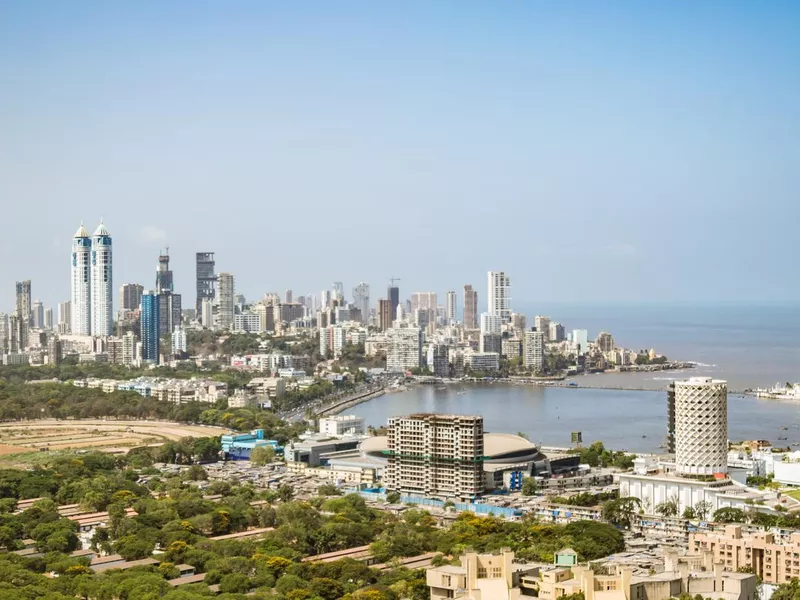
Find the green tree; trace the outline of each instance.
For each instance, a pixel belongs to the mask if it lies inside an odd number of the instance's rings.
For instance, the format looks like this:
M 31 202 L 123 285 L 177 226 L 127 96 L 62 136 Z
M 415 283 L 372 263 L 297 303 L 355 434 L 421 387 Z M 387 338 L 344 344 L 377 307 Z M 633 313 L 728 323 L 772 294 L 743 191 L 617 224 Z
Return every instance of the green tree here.
M 521 492 L 523 496 L 532 496 L 536 494 L 537 490 L 537 485 L 536 480 L 532 477 L 524 477 L 522 483 L 522 488 Z
M 267 464 L 273 460 L 275 456 L 275 451 L 270 446 L 257 446 L 250 451 L 250 461 L 257 466 L 262 466 Z
M 391 504 L 398 504 L 401 500 L 401 494 L 396 491 L 391 491 L 386 494 L 386 501 Z
M 633 497 L 623 497 L 607 501 L 603 506 L 602 512 L 603 518 L 614 525 L 621 527 L 629 528 L 641 504 L 640 499 Z
M 713 521 L 721 523 L 744 523 L 746 520 L 746 513 L 741 509 L 737 508 L 725 507 L 715 511 L 713 515 Z
M 694 511 L 697 519 L 701 520 L 705 520 L 709 514 L 713 506 L 711 502 L 707 500 L 702 500 L 697 502 L 694 506 Z

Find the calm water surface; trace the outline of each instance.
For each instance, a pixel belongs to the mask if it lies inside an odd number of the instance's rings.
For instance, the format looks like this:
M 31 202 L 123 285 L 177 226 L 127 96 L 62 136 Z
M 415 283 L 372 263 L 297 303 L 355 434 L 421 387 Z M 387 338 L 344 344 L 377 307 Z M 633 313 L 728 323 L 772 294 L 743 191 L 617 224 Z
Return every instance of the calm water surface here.
M 389 394 L 349 409 L 347 413 L 364 417 L 368 425 L 383 426 L 389 417 L 416 412 L 430 412 L 483 415 L 486 431 L 513 433 L 524 432 L 532 441 L 546 445 L 569 446 L 571 431 L 581 431 L 585 443 L 601 439 L 607 447 L 642 452 L 657 452 L 664 441 L 666 425 L 666 393 L 657 391 L 626 391 L 603 389 L 548 388 L 492 384 L 493 385 L 451 386 L 445 391 L 436 390 L 433 386 L 420 386 L 405 392 Z M 766 439 L 780 445 L 800 443 L 800 403 L 758 399 L 730 394 L 729 399 L 729 436 L 731 440 Z M 777 441 L 778 436 L 789 437 L 787 441 Z

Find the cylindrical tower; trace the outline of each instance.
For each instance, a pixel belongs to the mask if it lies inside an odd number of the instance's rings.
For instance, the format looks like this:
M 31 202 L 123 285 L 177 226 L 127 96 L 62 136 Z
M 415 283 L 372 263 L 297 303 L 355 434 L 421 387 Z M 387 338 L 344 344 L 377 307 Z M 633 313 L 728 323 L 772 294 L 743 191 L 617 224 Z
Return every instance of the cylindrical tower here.
M 675 382 L 675 427 L 676 469 L 680 475 L 711 475 L 727 472 L 728 433 L 727 428 L 727 382 L 703 377 L 694 377 L 684 381 Z
M 92 236 L 91 250 L 92 262 L 91 276 L 92 314 L 92 335 L 96 336 L 105 337 L 112 335 L 113 331 L 113 319 L 112 254 L 112 241 L 109 233 L 102 221 Z
M 71 288 L 71 300 L 70 311 L 71 333 L 75 335 L 91 335 L 91 240 L 88 232 L 82 224 L 73 237 L 71 271 L 72 269 Z

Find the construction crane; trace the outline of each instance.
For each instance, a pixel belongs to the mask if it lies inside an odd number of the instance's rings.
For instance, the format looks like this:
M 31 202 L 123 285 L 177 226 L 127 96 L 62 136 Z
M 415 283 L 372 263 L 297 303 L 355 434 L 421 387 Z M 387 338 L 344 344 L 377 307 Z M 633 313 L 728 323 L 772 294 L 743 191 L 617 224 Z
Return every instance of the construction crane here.
M 401 279 L 402 278 L 392 277 L 390 279 L 391 286 L 394 287 L 395 287 L 395 281 L 400 281 Z

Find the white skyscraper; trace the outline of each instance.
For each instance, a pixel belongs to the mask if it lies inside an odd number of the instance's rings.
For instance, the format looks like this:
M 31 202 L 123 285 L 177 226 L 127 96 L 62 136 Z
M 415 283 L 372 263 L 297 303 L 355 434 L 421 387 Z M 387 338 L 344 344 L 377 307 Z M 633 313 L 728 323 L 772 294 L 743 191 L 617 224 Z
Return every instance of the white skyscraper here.
M 457 322 L 457 295 L 456 291 L 448 291 L 446 297 L 446 307 L 445 305 L 446 313 L 446 321 L 449 326 Z
M 480 330 L 482 335 L 489 334 L 501 334 L 502 326 L 502 322 L 499 316 L 488 313 L 482 313 L 480 317 Z
M 91 311 L 92 319 L 91 332 L 92 336 L 105 337 L 112 335 L 113 331 L 113 293 L 112 270 L 112 239 L 102 220 L 91 239 Z
M 543 333 L 539 331 L 528 330 L 524 332 L 523 343 L 523 363 L 525 367 L 534 369 L 534 371 L 539 371 L 543 370 L 545 358 L 545 338 Z
M 727 427 L 727 382 L 704 377 L 693 377 L 684 381 L 676 381 L 674 385 L 675 397 L 675 428 L 676 468 L 679 475 L 708 476 L 727 472 L 728 432 Z
M 76 335 L 91 336 L 92 319 L 91 306 L 91 260 L 92 252 L 90 235 L 81 222 L 80 227 L 73 237 L 72 254 L 71 303 L 70 307 L 71 319 L 71 334 Z
M 510 304 L 510 279 L 503 271 L 497 272 L 490 271 L 488 274 L 488 310 L 489 314 L 499 316 L 504 323 L 509 322 L 511 313 Z
M 579 355 L 587 354 L 588 348 L 588 331 L 585 329 L 575 329 L 572 333 L 571 341 L 575 352 Z

